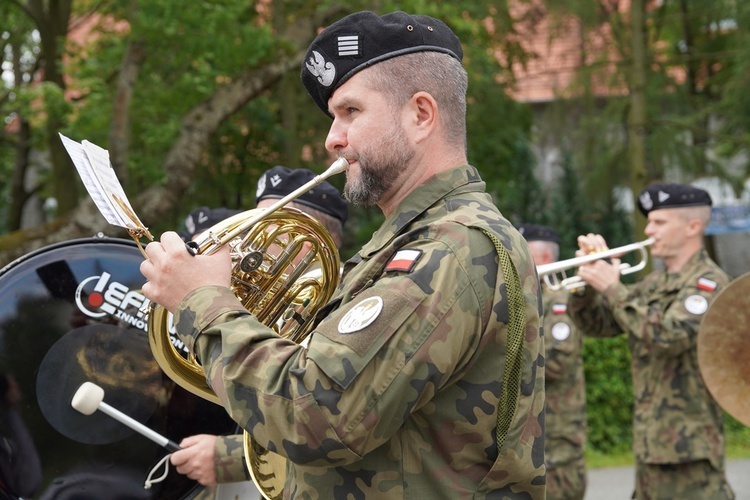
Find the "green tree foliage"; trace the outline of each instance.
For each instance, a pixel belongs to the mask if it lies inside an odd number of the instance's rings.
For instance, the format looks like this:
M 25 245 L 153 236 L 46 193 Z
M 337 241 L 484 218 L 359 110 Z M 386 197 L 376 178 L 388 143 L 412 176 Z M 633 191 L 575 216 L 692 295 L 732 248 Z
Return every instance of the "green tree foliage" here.
M 705 176 L 717 176 L 738 187 L 746 174 L 747 162 L 738 163 L 735 156 L 744 145 L 744 134 L 734 135 L 743 126 L 739 116 L 743 97 L 735 90 L 747 84 L 742 69 L 747 67 L 747 29 L 741 16 L 747 16 L 747 7 L 733 0 L 674 0 L 663 2 L 646 2 L 644 21 L 646 54 L 643 61 L 634 59 L 630 6 L 618 1 L 591 2 L 548 0 L 546 4 L 553 18 L 562 26 L 565 21 L 575 20 L 582 36 L 580 44 L 582 63 L 574 83 L 566 89 L 545 117 L 547 132 L 558 134 L 585 174 L 582 179 L 589 201 L 606 196 L 617 186 L 631 186 L 636 192 L 646 183 L 660 179 L 688 181 Z M 628 130 L 628 117 L 635 102 L 630 98 L 636 90 L 644 94 L 646 118 L 641 131 L 644 142 L 644 155 L 635 163 L 628 146 L 634 139 L 633 130 Z M 635 184 L 630 183 L 632 171 L 637 165 L 645 170 L 647 177 Z M 642 88 L 635 83 L 634 74 L 637 67 L 645 69 L 645 82 Z M 609 41 L 607 53 L 596 48 L 603 36 Z M 634 228 L 637 238 L 642 228 L 642 218 Z
M 731 31 L 736 35 L 725 49 L 727 56 L 731 56 L 737 63 L 726 69 L 728 74 L 722 100 L 719 106 L 721 115 L 724 119 L 717 133 L 717 151 L 722 156 L 727 157 L 742 153 L 750 148 L 750 94 L 747 90 L 750 79 L 750 4 L 746 2 L 736 2 L 736 16 L 727 18 L 723 24 L 724 30 Z M 747 177 L 749 168 L 746 164 L 744 170 L 739 173 L 735 188 L 741 184 L 742 174 Z

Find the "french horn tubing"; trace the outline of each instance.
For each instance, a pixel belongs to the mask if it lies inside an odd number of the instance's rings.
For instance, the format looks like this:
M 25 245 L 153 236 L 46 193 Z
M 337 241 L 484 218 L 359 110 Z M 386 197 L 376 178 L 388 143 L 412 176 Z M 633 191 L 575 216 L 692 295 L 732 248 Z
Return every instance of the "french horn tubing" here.
M 340 268 L 338 249 L 328 231 L 314 218 L 298 210 L 284 206 L 330 177 L 348 169 L 347 159 L 339 158 L 323 173 L 267 208 L 248 210 L 219 222 L 187 244 L 188 250 L 195 254 L 212 254 L 224 245 L 229 245 L 232 265 L 231 289 L 245 308 L 261 322 L 284 337 L 298 343 L 303 341 L 311 330 L 315 314 L 331 297 L 338 283 Z M 173 381 L 188 391 L 221 406 L 221 401 L 208 384 L 204 370 L 192 354 L 182 353 L 172 342 L 172 315 L 158 304 L 152 304 L 149 314 L 149 341 L 153 355 L 161 368 Z M 262 447 L 244 432 L 247 465 L 256 484 L 266 499 L 281 498 L 286 477 L 286 459 Z

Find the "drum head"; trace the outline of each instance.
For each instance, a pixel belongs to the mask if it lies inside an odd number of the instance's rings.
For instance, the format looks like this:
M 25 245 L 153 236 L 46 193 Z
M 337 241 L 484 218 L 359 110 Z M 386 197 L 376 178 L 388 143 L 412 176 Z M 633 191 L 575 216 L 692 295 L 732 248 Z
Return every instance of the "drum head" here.
M 138 269 L 143 257 L 132 241 L 105 238 L 91 238 L 56 244 L 28 254 L 0 270 L 0 409 L 0 434 L 8 427 L 9 412 L 14 412 L 30 435 L 41 470 L 42 481 L 35 489 L 34 498 L 149 498 L 170 499 L 191 498 L 201 491 L 200 485 L 171 469 L 166 479 L 147 490 L 143 486 L 150 471 L 168 451 L 100 411 L 86 417 L 71 407 L 73 395 L 83 382 L 91 381 L 104 389 L 104 402 L 175 442 L 194 434 L 227 434 L 236 432 L 236 426 L 223 409 L 180 388 L 161 372 L 150 351 L 147 335 L 147 299 L 139 292 L 144 280 Z M 16 396 L 8 396 L 11 385 Z
M 750 272 L 734 280 L 718 294 L 711 304 L 701 323 L 698 339 L 698 361 L 701 374 L 709 390 L 719 405 L 728 413 L 746 426 L 750 426 L 750 355 L 750 308 L 747 303 L 750 296 Z

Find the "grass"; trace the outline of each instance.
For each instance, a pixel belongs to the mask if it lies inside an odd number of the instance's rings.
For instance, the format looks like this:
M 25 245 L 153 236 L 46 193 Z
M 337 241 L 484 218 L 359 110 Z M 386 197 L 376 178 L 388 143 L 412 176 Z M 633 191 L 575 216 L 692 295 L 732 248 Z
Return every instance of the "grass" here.
M 750 428 L 746 427 L 740 428 L 733 428 L 728 431 L 726 439 L 727 444 L 726 449 L 726 455 L 728 459 L 746 458 L 750 458 Z
M 616 451 L 609 453 L 603 453 L 599 451 L 591 449 L 587 449 L 585 454 L 586 466 L 589 469 L 630 466 L 634 465 L 634 457 L 631 450 Z M 727 460 L 736 459 L 750 458 L 750 427 L 738 427 L 733 425 L 726 431 L 726 456 Z
M 596 450 L 590 450 L 586 449 L 585 455 L 586 467 L 590 469 L 629 466 L 634 465 L 634 457 L 632 451 L 626 451 L 607 453 L 606 454 Z

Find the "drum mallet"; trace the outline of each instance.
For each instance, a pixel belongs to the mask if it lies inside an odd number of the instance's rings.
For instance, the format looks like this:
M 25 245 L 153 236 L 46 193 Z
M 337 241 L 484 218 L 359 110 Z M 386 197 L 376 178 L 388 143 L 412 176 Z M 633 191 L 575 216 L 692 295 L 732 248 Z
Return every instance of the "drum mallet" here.
M 71 402 L 72 407 L 84 415 L 92 415 L 97 409 L 99 410 L 165 448 L 171 452 L 181 450 L 179 445 L 149 428 L 113 407 L 103 401 L 104 391 L 101 387 L 91 382 L 84 382 L 75 393 Z

